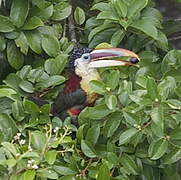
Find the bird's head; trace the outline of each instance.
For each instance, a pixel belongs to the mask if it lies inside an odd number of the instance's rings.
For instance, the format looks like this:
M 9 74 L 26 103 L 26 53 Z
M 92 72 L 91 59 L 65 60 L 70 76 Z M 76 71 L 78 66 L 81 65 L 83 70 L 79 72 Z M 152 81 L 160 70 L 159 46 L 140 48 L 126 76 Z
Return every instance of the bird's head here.
M 91 72 L 97 71 L 95 70 L 98 68 L 106 67 L 121 66 L 137 66 L 135 65 L 139 62 L 139 58 L 138 55 L 131 51 L 125 49 L 119 48 L 115 48 L 110 47 L 106 48 L 97 48 L 93 50 L 94 49 L 86 48 L 76 48 L 73 53 L 70 60 L 70 68 L 75 71 L 75 72 L 77 75 L 82 77 L 84 74 L 88 74 Z

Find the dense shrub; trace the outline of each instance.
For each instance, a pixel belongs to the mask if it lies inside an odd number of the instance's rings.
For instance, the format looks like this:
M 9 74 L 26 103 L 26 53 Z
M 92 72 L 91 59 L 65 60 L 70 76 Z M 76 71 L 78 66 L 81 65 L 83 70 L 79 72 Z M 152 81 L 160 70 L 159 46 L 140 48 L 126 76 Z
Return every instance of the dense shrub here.
M 167 35 L 178 31 L 177 24 L 173 23 L 173 28 L 162 25 L 162 16 L 158 10 L 154 8 L 154 2 L 150 0 L 79 0 L 70 2 L 65 0 L 9 0 L 1 2 L 0 15 L 0 74 L 1 78 L 0 97 L 0 179 L 21 180 L 43 180 L 48 179 L 71 180 L 79 179 L 116 180 L 179 180 L 179 161 L 181 157 L 181 62 L 181 50 L 173 49 L 167 39 Z M 102 80 L 92 82 L 94 91 L 100 95 L 94 107 L 89 107 L 83 110 L 78 118 L 79 126 L 71 125 L 69 117 L 64 121 L 50 115 L 50 106 L 57 94 L 63 87 L 67 77 L 66 69 L 69 57 L 77 40 L 80 46 L 93 48 L 103 42 L 109 43 L 114 47 L 123 47 L 138 53 L 141 59 L 138 67 L 100 69 Z M 33 94 L 41 97 L 51 103 L 40 107 L 26 98 Z

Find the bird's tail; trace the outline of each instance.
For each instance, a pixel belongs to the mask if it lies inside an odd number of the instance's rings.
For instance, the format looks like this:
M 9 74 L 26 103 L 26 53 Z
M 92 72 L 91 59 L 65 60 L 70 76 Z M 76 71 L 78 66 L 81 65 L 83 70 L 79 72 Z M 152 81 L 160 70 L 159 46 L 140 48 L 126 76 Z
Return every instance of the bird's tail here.
M 40 107 L 46 104 L 49 104 L 49 102 L 42 99 L 38 97 L 30 96 L 29 95 L 28 99 L 33 102 Z

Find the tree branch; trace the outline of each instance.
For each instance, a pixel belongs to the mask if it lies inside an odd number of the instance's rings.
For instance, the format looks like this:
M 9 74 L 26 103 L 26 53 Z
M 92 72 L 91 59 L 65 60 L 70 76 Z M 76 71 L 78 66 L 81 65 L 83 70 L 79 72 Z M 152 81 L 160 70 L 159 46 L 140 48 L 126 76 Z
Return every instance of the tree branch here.
M 77 44 L 76 34 L 75 30 L 75 26 L 74 22 L 73 13 L 71 13 L 71 14 L 68 18 L 68 24 L 69 28 L 70 40 L 76 44 Z

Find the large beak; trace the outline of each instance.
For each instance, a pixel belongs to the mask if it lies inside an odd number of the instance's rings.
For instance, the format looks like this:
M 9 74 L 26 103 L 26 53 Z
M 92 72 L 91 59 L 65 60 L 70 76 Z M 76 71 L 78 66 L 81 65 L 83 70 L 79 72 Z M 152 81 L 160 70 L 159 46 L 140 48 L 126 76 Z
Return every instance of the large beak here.
M 119 48 L 107 48 L 105 49 L 97 49 L 92 51 L 91 54 L 91 60 L 89 64 L 89 68 L 98 68 L 103 67 L 120 66 L 136 66 L 136 65 L 140 60 L 138 56 L 133 52 L 125 49 Z

